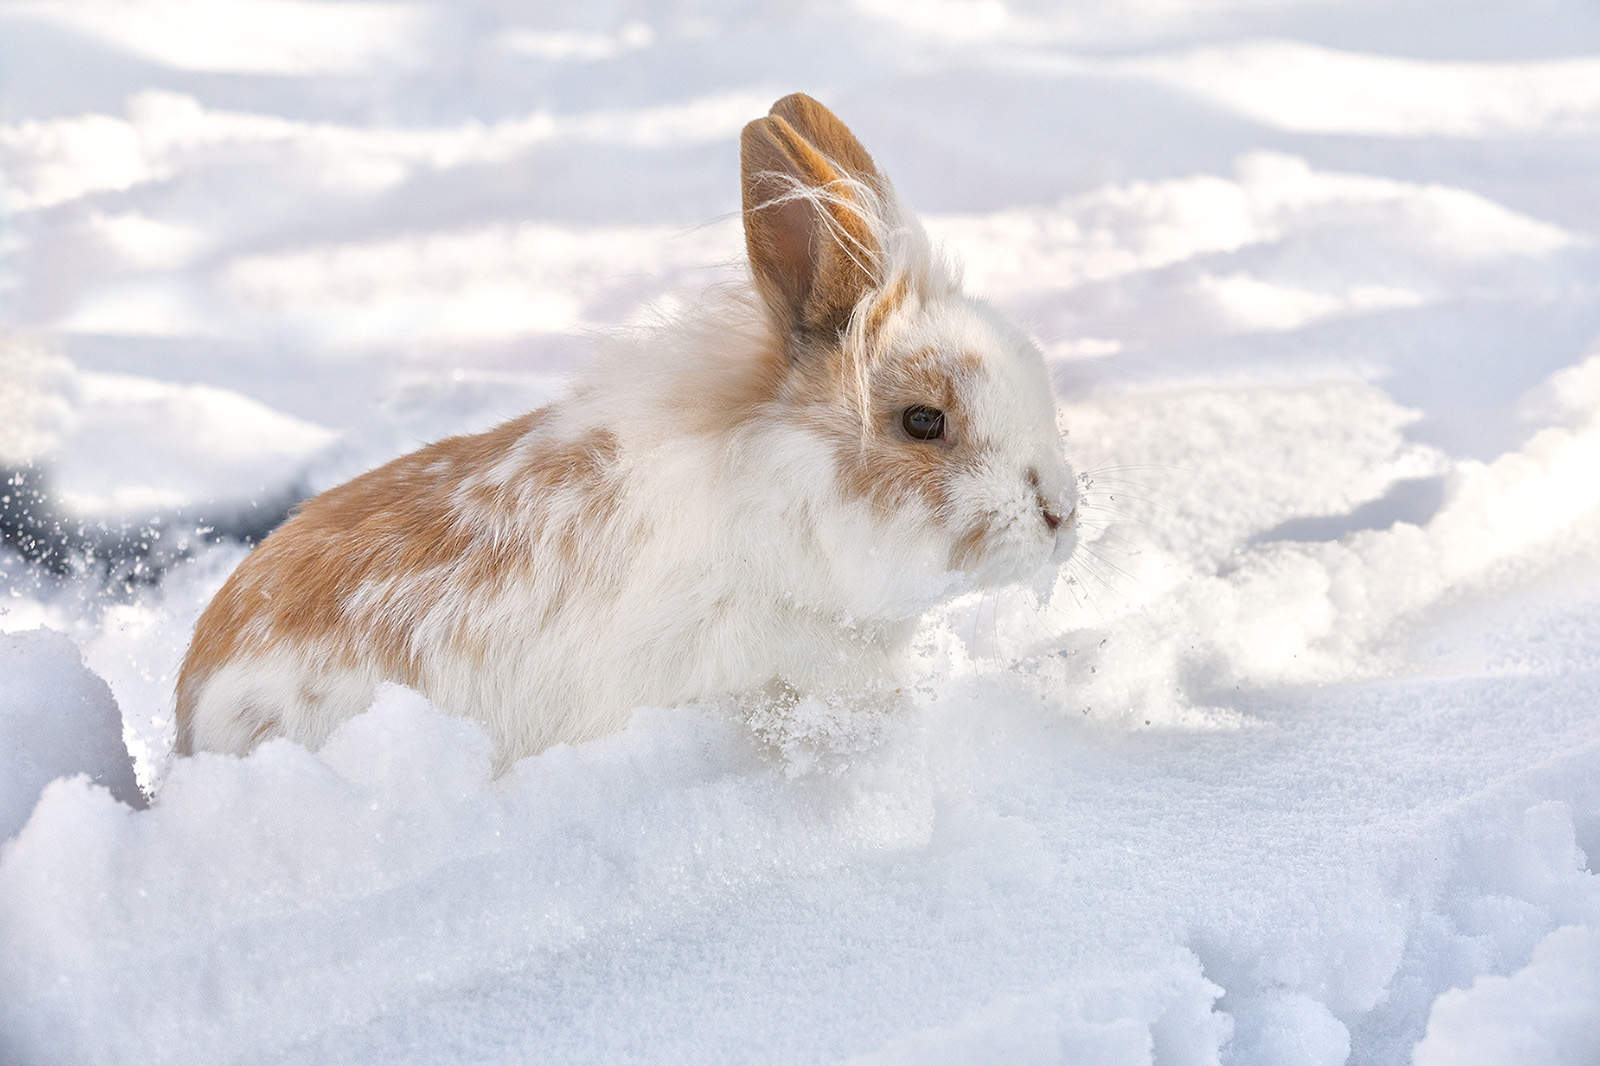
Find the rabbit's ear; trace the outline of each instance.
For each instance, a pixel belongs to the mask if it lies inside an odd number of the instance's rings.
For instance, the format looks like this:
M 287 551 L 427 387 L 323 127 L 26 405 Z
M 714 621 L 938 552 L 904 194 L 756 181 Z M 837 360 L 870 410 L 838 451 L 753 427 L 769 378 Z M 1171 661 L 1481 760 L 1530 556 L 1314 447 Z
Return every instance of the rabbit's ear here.
M 743 131 L 741 149 L 743 206 L 748 254 L 761 296 L 783 327 L 790 330 L 837 332 L 843 328 L 854 305 L 877 282 L 881 255 L 877 217 L 885 192 L 883 180 L 868 153 L 840 120 L 810 96 L 795 93 L 776 102 L 768 116 L 749 123 Z

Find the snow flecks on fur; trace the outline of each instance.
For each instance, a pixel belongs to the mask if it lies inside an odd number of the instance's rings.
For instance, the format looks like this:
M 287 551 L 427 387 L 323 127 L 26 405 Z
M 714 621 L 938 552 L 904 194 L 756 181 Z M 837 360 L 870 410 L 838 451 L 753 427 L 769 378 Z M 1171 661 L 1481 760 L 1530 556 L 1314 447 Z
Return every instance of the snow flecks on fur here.
M 483 433 L 446 439 L 319 495 L 245 560 L 202 617 L 178 687 L 178 753 L 209 747 L 238 754 L 275 735 L 315 746 L 341 718 L 360 713 L 379 680 L 409 684 L 446 709 L 484 722 L 496 744 L 499 769 L 557 742 L 582 741 L 622 727 L 632 706 L 717 697 L 777 683 L 807 694 L 837 682 L 872 685 L 892 673 L 926 589 L 953 568 L 986 585 L 1022 579 L 1057 560 L 1063 540 L 1042 513 L 1041 476 L 1056 495 L 1070 490 L 1040 350 L 997 314 L 926 276 L 935 264 L 924 237 L 843 123 L 809 97 L 789 96 L 746 129 L 743 185 L 752 270 L 760 297 L 706 302 L 700 311 L 729 317 L 713 325 L 675 322 L 607 359 L 569 398 Z M 944 439 L 915 441 L 901 429 L 900 411 L 919 404 L 946 411 Z M 771 166 L 785 165 L 784 195 L 769 199 Z M 866 622 L 874 636 L 837 632 L 839 617 Z M 631 375 L 666 385 L 658 391 L 616 380 Z
M 907 709 L 901 696 L 880 686 L 859 693 L 803 694 L 787 689 L 750 697 L 743 701 L 744 714 L 753 734 L 779 757 L 785 776 L 795 778 L 817 773 L 838 776 L 850 769 L 852 759 L 874 749 Z

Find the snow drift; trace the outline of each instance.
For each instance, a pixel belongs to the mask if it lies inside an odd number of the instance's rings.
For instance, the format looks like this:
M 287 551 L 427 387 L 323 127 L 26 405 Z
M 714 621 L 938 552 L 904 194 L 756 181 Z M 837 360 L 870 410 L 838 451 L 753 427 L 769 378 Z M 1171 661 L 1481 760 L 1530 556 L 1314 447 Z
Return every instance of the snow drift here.
M 1600 281 L 1592 147 L 1600 25 L 1589 5 L 1242 3 L 689 6 L 669 12 L 238 0 L 213 5 L 2 2 L 0 458 L 7 471 L 0 630 L 0 1058 L 9 1063 L 711 1062 L 1218 1064 L 1590 1063 L 1600 1039 L 1600 716 Z M 204 601 L 287 502 L 443 434 L 481 428 L 558 395 L 595 340 L 726 277 L 738 255 L 733 139 L 742 123 L 792 88 L 816 93 L 854 126 L 985 295 L 1035 328 L 1050 356 L 1069 453 L 1086 473 L 1085 554 L 1054 585 L 954 603 L 919 634 L 906 716 L 848 723 L 826 709 L 779 724 L 724 704 L 640 709 L 625 733 L 530 758 L 493 780 L 482 732 L 393 687 L 316 753 L 273 742 L 243 760 L 206 756 L 169 764 L 171 679 Z

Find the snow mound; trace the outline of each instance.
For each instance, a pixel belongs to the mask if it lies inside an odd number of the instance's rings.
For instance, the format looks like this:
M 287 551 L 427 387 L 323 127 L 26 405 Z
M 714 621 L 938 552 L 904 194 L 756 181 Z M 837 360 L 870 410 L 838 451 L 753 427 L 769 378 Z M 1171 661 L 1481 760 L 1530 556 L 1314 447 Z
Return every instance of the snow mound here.
M 1447 466 L 1437 452 L 1403 441 L 1409 414 L 1377 390 L 1343 382 L 1293 389 L 1185 390 L 1067 409 L 1088 457 L 1082 550 L 1043 607 L 1021 597 L 960 602 L 945 612 L 945 633 L 973 633 L 972 639 L 939 642 L 961 671 L 977 669 L 984 658 L 1005 649 L 1044 702 L 1059 707 L 1066 692 L 1079 702 L 1063 711 L 1138 725 L 1235 725 L 1234 692 L 1277 685 L 1346 682 L 1400 670 L 1412 650 L 1408 633 L 1424 615 L 1468 595 L 1493 596 L 1533 575 L 1554 573 L 1600 555 L 1600 408 L 1585 397 L 1600 357 L 1594 357 L 1543 387 L 1539 394 L 1564 396 L 1563 424 L 1540 429 L 1519 449 L 1488 463 L 1459 461 L 1442 482 L 1443 502 L 1431 517 L 1303 540 L 1280 537 L 1299 517 L 1348 514 L 1411 479 L 1439 475 Z M 1135 473 L 1096 473 L 1096 456 L 1116 456 Z M 1073 625 L 1087 606 L 1098 615 L 1095 625 Z
M 1535 950 L 1531 964 L 1509 977 L 1493 976 L 1477 979 L 1469 990 L 1446 992 L 1434 1003 L 1426 1037 L 1415 1047 L 1415 1066 L 1509 1066 L 1535 1062 L 1548 1066 L 1583 1066 L 1594 1061 L 1595 1050 L 1600 1047 L 1600 928 L 1565 926 L 1546 936 Z
M 1600 132 L 1600 60 L 1590 57 L 1510 62 L 1445 62 L 1345 52 L 1294 41 L 1250 41 L 1173 55 L 1107 64 L 1110 70 L 1168 84 L 1264 123 L 1296 131 L 1402 137 L 1585 137 Z
M 0 801 L 0 1063 L 436 1066 L 441 1063 L 968 1063 L 1205 1066 L 1594 1062 L 1600 832 L 1600 232 L 1593 133 L 1600 128 L 1600 13 L 1591 0 L 1335 3 L 1318 0 L 862 0 L 514 5 L 495 0 L 10 0 L 0 4 L 0 464 L 0 631 L 50 626 L 0 643 Z M 642 708 L 626 733 L 532 758 L 492 781 L 482 731 L 390 688 L 316 754 L 279 742 L 242 759 L 203 756 L 170 764 L 172 680 L 199 610 L 295 492 L 328 487 L 430 439 L 483 428 L 557 396 L 609 332 L 739 275 L 738 130 L 795 88 L 836 108 L 998 308 L 1034 330 L 1050 357 L 1070 454 L 1086 473 L 1083 546 L 1066 581 L 958 602 L 920 631 L 905 688 L 877 705 Z M 168 775 L 159 803 L 136 811 L 119 731 L 146 785 Z M 251 507 L 232 526 L 209 500 Z
M 56 450 L 54 467 L 58 499 L 77 516 L 143 515 L 222 502 L 241 505 L 253 498 L 270 498 L 301 477 L 311 457 L 334 442 L 335 433 L 285 414 L 235 392 L 202 385 L 183 385 L 124 375 L 78 373 L 71 399 L 73 415 L 64 438 Z
M 10 838 L 21 829 L 45 785 L 60 777 L 91 781 L 123 803 L 142 808 L 144 804 L 122 736 L 122 717 L 106 683 L 84 666 L 76 645 L 62 633 L 42 629 L 28 632 L 0 634 L 0 839 Z
M 345 2 L 332 7 L 303 0 L 229 0 L 201 5 L 176 0 L 69 0 L 65 2 L 26 2 L 10 4 L 12 16 L 38 20 L 86 33 L 108 45 L 179 70 L 283 75 L 358 74 L 382 60 L 415 61 L 430 20 L 414 5 Z
M 387 685 L 369 713 L 347 722 L 316 756 L 288 742 L 270 742 L 245 759 L 204 755 L 174 763 L 155 807 L 136 816 L 105 790 L 77 777 L 53 783 L 0 864 L 0 937 L 9 947 L 0 963 L 0 1057 L 9 1062 L 223 1062 L 244 1043 L 259 1053 L 394 1010 L 397 1004 L 463 989 L 554 957 L 610 929 L 641 933 L 753 883 L 810 874 L 924 843 L 932 825 L 927 791 L 892 753 L 849 778 L 790 789 L 734 719 L 693 709 L 643 715 L 627 733 L 576 749 L 560 747 L 520 764 L 501 782 L 490 781 L 490 742 L 476 723 L 443 715 L 409 690 Z

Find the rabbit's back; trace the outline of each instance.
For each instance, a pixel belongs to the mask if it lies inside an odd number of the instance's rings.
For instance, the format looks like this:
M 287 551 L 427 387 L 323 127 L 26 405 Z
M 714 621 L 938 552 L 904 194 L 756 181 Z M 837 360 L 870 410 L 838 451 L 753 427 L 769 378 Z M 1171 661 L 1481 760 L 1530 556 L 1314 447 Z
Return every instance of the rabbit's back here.
M 364 708 L 377 681 L 392 680 L 433 694 L 504 688 L 494 669 L 530 633 L 555 631 L 561 614 L 581 598 L 589 610 L 606 586 L 616 586 L 628 554 L 611 541 L 622 495 L 616 439 L 602 427 L 561 435 L 551 432 L 549 410 L 540 410 L 481 434 L 449 438 L 390 462 L 312 499 L 241 564 L 201 617 L 180 677 L 177 696 L 177 750 L 246 750 L 265 738 L 283 735 L 314 746 L 340 721 Z M 481 692 L 464 710 L 487 720 Z

